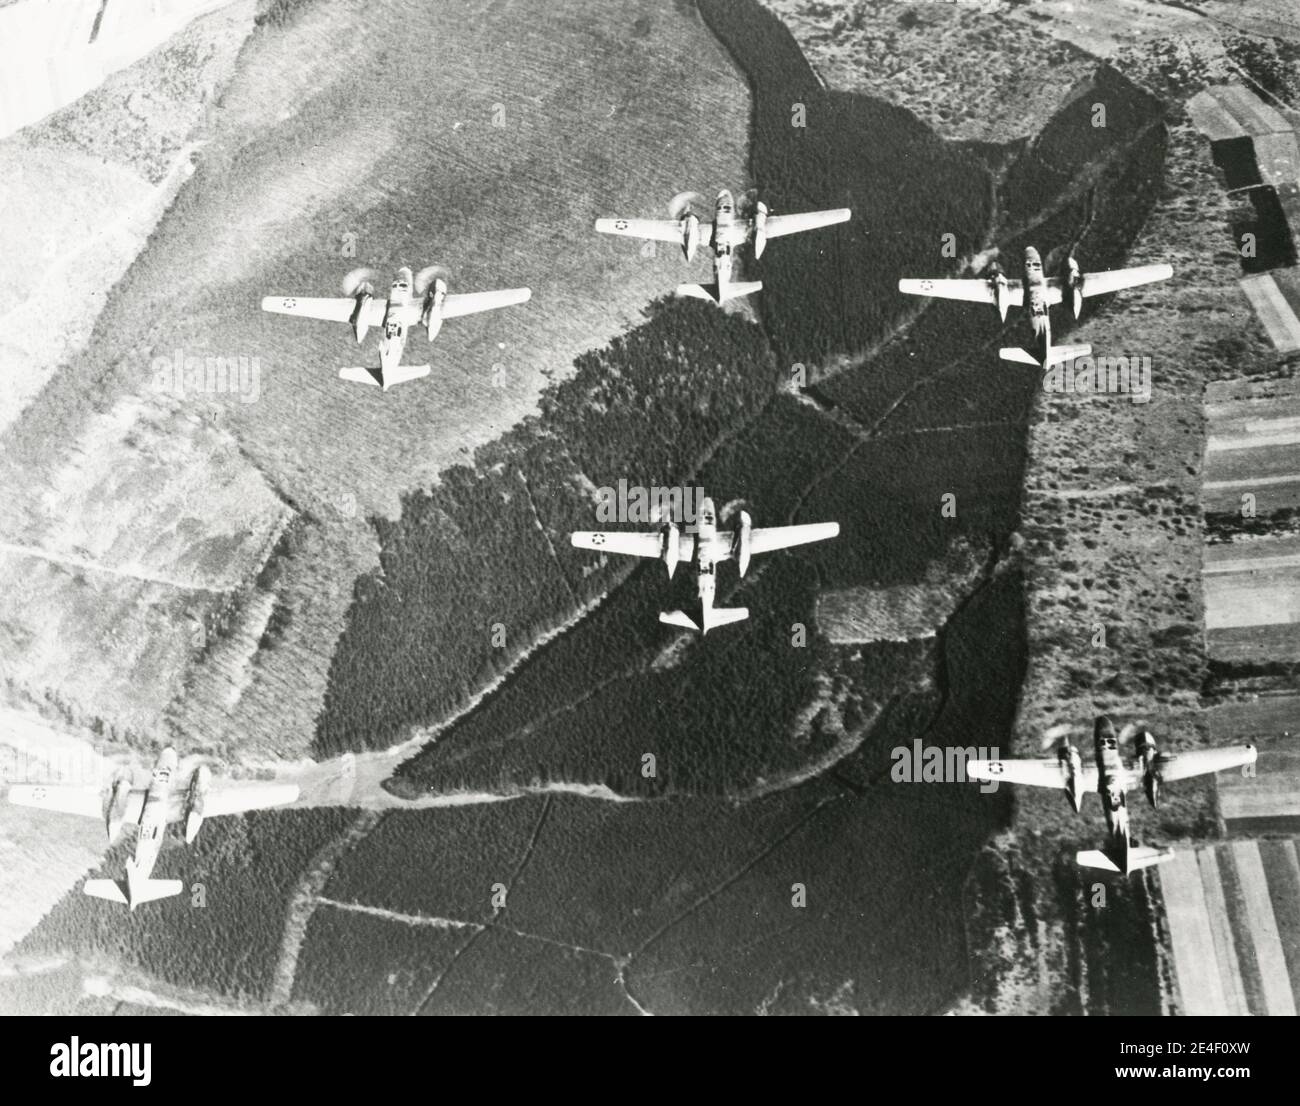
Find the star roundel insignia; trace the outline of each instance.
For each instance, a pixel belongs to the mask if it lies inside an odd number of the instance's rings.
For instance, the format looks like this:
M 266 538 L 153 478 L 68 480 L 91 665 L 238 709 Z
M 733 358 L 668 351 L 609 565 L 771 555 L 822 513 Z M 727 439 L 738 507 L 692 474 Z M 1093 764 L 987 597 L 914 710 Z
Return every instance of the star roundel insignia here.
M 616 230 L 626 230 L 629 224 L 626 220 L 618 219 L 614 225 Z
M 934 287 L 934 282 L 928 279 L 923 279 L 920 284 L 920 288 L 924 291 L 931 291 Z
M 596 533 L 592 535 L 592 545 L 599 546 L 604 544 L 606 539 L 605 535 L 602 533 Z
M 998 761 L 994 761 L 989 764 L 988 771 L 993 775 L 1001 775 L 1004 771 L 1004 765 Z
M 46 789 L 43 787 L 35 787 L 32 792 L 32 798 L 36 801 L 43 801 L 46 796 Z
M 296 305 L 296 299 L 290 298 L 285 298 L 282 305 L 285 309 L 293 309 Z

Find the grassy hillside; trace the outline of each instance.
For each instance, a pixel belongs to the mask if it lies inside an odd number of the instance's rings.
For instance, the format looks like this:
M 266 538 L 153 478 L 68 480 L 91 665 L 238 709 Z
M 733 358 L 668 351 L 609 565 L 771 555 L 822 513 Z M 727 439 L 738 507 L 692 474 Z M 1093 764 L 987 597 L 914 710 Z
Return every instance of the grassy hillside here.
M 165 576 L 171 547 L 148 542 L 156 504 L 191 487 L 259 486 L 295 515 L 292 546 L 268 596 L 260 570 L 204 544 L 210 533 L 241 532 L 265 557 L 278 534 L 224 501 L 191 495 L 195 551 L 224 585 L 215 605 L 189 591 L 94 576 L 95 602 L 123 631 L 116 643 L 87 615 L 81 575 L 41 569 L 42 622 L 21 604 L 6 621 L 0 650 L 15 658 L 56 624 L 68 655 L 114 658 L 118 689 L 114 696 L 95 665 L 12 673 L 29 703 L 53 693 L 90 726 L 112 727 L 145 745 L 169 738 L 188 748 L 303 756 L 314 736 L 331 662 L 357 578 L 379 566 L 373 516 L 396 518 L 403 493 L 426 486 L 535 410 L 543 389 L 573 372 L 574 359 L 640 321 L 642 306 L 682 278 L 682 259 L 670 250 L 646 258 L 631 243 L 605 241 L 590 229 L 601 214 L 660 214 L 668 197 L 686 186 L 743 185 L 749 95 L 699 17 L 668 0 L 536 6 L 516 0 L 487 7 L 462 0 L 414 7 L 390 0 L 266 5 L 220 100 L 208 105 L 195 171 L 127 275 L 111 291 L 84 351 L 72 356 L 0 442 L 0 474 L 12 490 L 0 511 L 0 537 L 58 549 L 64 518 L 47 510 L 65 495 L 99 496 L 121 530 L 138 540 L 115 561 Z M 432 347 L 416 336 L 406 357 L 434 364 L 432 377 L 385 395 L 338 380 L 339 367 L 374 362 L 374 336 L 360 349 L 345 328 L 263 314 L 257 302 L 265 294 L 331 295 L 348 269 L 371 264 L 387 277 L 398 265 L 447 265 L 455 292 L 528 284 L 535 295 L 528 306 L 450 322 Z M 158 394 L 152 366 L 177 355 L 242 359 L 259 371 L 256 392 Z M 90 473 L 82 461 L 99 422 L 121 427 Z M 91 112 L 84 130 L 118 134 L 131 120 L 120 110 Z M 195 648 L 190 622 L 225 628 L 227 649 Z M 197 112 L 199 90 L 181 81 L 181 98 Z M 276 633 L 258 625 L 270 598 Z M 191 438 L 194 446 L 179 464 L 173 446 Z

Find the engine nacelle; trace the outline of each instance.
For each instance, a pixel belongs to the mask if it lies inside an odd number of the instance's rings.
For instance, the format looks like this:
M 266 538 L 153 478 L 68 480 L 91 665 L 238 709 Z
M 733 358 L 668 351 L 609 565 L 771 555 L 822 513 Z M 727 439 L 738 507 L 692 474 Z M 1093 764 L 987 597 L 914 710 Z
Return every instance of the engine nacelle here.
M 751 557 L 752 520 L 748 512 L 741 510 L 739 514 L 739 520 L 736 533 L 737 549 L 737 562 L 739 574 L 742 578 L 746 573 Z
M 1081 313 L 1083 298 L 1082 292 L 1083 278 L 1077 261 L 1071 256 L 1067 260 L 1067 271 L 1065 281 L 1066 288 L 1071 298 L 1071 305 L 1074 318 L 1078 319 Z
M 368 284 L 356 293 L 355 300 L 356 304 L 350 320 L 355 335 L 358 343 L 362 342 L 369 328 L 368 317 L 369 313 L 368 309 L 372 296 Z
M 211 773 L 207 765 L 200 765 L 193 774 L 186 797 L 184 834 L 187 845 L 192 843 L 197 835 L 202 823 L 206 794 L 210 785 Z
M 668 576 L 671 581 L 679 561 L 681 532 L 679 527 L 674 522 L 670 521 L 664 524 L 663 533 L 663 549 L 662 558 L 666 566 Z
M 989 279 L 993 294 L 994 302 L 1001 321 L 1005 322 L 1009 306 L 1008 293 L 1008 283 L 1006 277 L 1001 271 L 997 271 Z
M 756 259 L 761 256 L 766 244 L 766 231 L 765 226 L 768 214 L 767 206 L 760 201 L 756 203 L 753 218 L 753 252 Z
M 443 305 L 447 294 L 447 286 L 444 280 L 438 278 L 433 281 L 425 295 L 420 321 L 426 330 L 429 340 L 433 339 L 439 332 L 443 323 L 442 314 Z
M 1073 810 L 1077 813 L 1081 812 L 1083 775 L 1081 756 L 1077 748 L 1066 739 L 1062 744 L 1058 753 L 1058 758 L 1065 772 L 1067 779 L 1066 793 Z
M 699 217 L 692 212 L 688 212 L 681 220 L 682 234 L 682 248 L 686 261 L 692 260 L 698 248 L 700 236 L 699 229 Z
M 1147 730 L 1140 730 L 1135 738 L 1135 750 L 1143 772 L 1143 787 L 1149 802 L 1153 808 L 1158 808 L 1160 780 L 1157 764 L 1158 751 L 1154 737 Z
M 106 832 L 110 843 L 117 841 L 124 824 L 131 787 L 131 780 L 122 776 L 113 782 L 105 809 Z

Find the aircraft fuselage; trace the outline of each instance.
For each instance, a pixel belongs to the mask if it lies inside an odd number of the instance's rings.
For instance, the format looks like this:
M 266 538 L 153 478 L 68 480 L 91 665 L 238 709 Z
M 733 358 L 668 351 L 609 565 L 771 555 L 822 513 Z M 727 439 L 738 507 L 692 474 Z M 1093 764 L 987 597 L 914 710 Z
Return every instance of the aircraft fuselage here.
M 1029 315 L 1034 342 L 1034 354 L 1046 363 L 1051 344 L 1051 332 L 1049 308 L 1047 297 L 1048 287 L 1041 258 L 1036 249 L 1027 246 L 1024 257 L 1024 272 L 1022 278 L 1025 308 Z
M 1094 723 L 1095 758 L 1098 775 L 1098 792 L 1102 801 L 1112 850 L 1119 854 L 1116 858 L 1122 870 L 1126 868 L 1125 858 L 1130 844 L 1128 813 L 1126 803 L 1126 794 L 1128 787 L 1128 773 L 1122 759 L 1115 727 L 1107 716 L 1099 716 Z
M 735 205 L 732 193 L 724 188 L 718 193 L 715 204 L 713 237 L 710 244 L 714 254 L 715 279 L 719 290 L 719 300 L 725 299 L 725 287 L 732 278 L 734 248 L 732 243 L 733 227 L 735 220 Z
M 172 785 L 178 762 L 176 751 L 170 747 L 163 750 L 154 767 L 138 821 L 138 833 L 134 856 L 136 868 L 141 878 L 147 879 L 155 865 L 165 837 Z
M 717 519 L 713 499 L 706 497 L 702 500 L 697 522 L 697 530 L 693 556 L 693 565 L 697 579 L 697 595 L 702 611 L 712 606 L 716 595 L 716 563 L 714 559 L 714 548 L 717 535 Z
M 386 306 L 379 343 L 379 350 L 381 369 L 384 373 L 392 373 L 401 362 L 408 333 L 406 310 L 411 302 L 413 280 L 411 270 L 407 267 L 402 267 L 392 284 Z

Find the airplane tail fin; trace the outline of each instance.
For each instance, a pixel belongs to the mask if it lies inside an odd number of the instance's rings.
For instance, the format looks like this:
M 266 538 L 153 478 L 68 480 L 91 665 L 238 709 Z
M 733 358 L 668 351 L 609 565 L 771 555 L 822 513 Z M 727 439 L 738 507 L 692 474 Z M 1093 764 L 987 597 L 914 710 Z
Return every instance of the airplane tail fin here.
M 1050 351 L 1047 366 L 1064 362 L 1091 355 L 1092 347 L 1086 343 L 1081 345 L 1053 346 Z
M 356 367 L 340 369 L 338 374 L 340 378 L 354 382 L 378 386 L 385 392 L 398 384 L 423 377 L 431 372 L 431 365 L 408 365 L 402 364 L 386 372 L 379 368 Z
M 1173 857 L 1174 851 L 1169 848 L 1143 847 L 1133 846 L 1128 849 L 1126 870 L 1121 868 L 1110 854 L 1101 850 L 1090 850 L 1077 852 L 1076 861 L 1079 866 L 1126 874 L 1167 861 Z
M 749 295 L 762 289 L 762 282 L 741 282 L 727 284 L 725 296 L 720 297 L 717 283 L 703 284 L 681 284 L 676 289 L 678 295 L 704 299 L 717 303 Z

